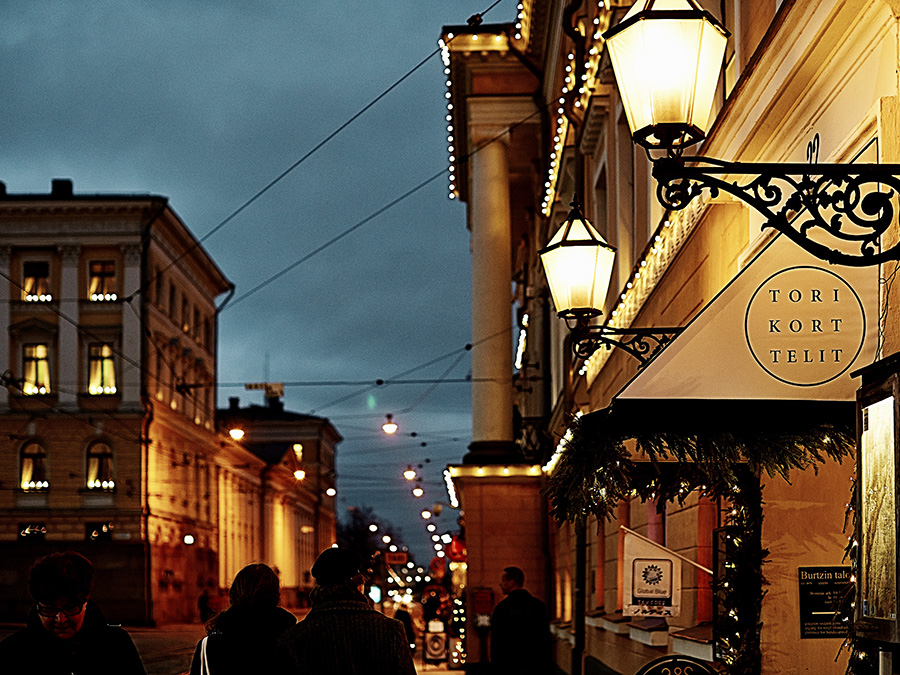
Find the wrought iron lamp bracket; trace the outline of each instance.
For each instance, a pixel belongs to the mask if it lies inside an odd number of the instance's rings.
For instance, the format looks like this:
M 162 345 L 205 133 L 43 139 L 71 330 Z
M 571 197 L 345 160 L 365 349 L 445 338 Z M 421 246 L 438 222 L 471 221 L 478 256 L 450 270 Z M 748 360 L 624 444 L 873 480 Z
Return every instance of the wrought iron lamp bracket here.
M 640 362 L 640 368 L 645 365 L 684 329 L 679 327 L 641 328 L 619 328 L 606 325 L 591 325 L 587 317 L 579 317 L 575 326 L 571 327 L 572 345 L 575 356 L 587 360 L 600 346 L 622 349 Z
M 657 195 L 661 205 L 673 210 L 684 209 L 705 190 L 713 198 L 724 192 L 751 206 L 766 218 L 765 227 L 772 227 L 818 258 L 833 264 L 862 267 L 900 260 L 900 241 L 885 250 L 880 249 L 880 237 L 895 221 L 896 214 L 900 212 L 900 165 L 883 164 L 751 163 L 729 162 L 703 157 L 684 157 L 675 152 L 653 160 L 653 174 L 657 181 Z

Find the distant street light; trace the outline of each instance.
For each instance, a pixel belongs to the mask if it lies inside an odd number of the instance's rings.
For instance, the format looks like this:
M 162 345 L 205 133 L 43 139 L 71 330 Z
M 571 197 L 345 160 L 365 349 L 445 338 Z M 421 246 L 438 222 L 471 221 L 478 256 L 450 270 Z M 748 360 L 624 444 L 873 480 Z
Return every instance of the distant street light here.
M 382 425 L 382 429 L 386 434 L 391 435 L 395 434 L 399 428 L 397 424 L 393 420 L 393 416 L 390 414 L 386 414 L 386 422 Z
M 431 511 L 427 510 L 423 510 L 421 513 L 422 518 L 427 520 L 431 518 L 433 516 L 432 515 Z
M 407 468 L 403 473 L 404 478 L 409 481 L 413 480 L 417 477 L 417 473 L 410 464 Z
M 239 428 L 233 428 L 229 430 L 229 434 L 231 438 L 237 441 L 242 439 L 244 436 L 244 431 Z

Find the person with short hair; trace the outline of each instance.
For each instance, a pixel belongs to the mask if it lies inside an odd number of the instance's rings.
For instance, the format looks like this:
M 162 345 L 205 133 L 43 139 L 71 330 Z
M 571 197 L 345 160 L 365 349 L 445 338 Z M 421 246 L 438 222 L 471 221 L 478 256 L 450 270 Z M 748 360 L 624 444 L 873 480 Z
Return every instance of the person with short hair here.
M 3 673 L 39 675 L 146 675 L 140 656 L 130 636 L 119 626 L 110 625 L 91 597 L 93 586 L 94 568 L 89 560 L 75 551 L 49 554 L 37 560 L 29 572 L 29 591 L 36 603 L 28 615 L 25 628 L 7 637 L 0 645 L 0 669 Z
M 500 587 L 505 598 L 495 606 L 491 619 L 490 659 L 496 673 L 503 675 L 543 675 L 550 672 L 550 642 L 549 623 L 545 604 L 524 589 L 525 575 L 519 567 L 511 566 L 505 568 L 501 576 Z
M 280 636 L 278 643 L 283 658 L 282 672 L 293 675 L 416 675 L 415 667 L 403 624 L 376 611 L 364 593 L 366 576 L 360 557 L 353 551 L 336 547 L 327 549 L 320 554 L 311 570 L 317 584 L 311 594 L 312 607 L 306 618 Z
M 279 606 L 280 594 L 280 580 L 273 570 L 265 564 L 249 564 L 237 573 L 231 585 L 229 593 L 231 604 L 229 608 L 211 618 L 207 623 L 207 636 L 197 643 L 190 670 L 190 675 L 222 675 L 272 672 L 276 668 L 274 656 L 275 640 L 284 631 L 296 624 L 295 616 Z

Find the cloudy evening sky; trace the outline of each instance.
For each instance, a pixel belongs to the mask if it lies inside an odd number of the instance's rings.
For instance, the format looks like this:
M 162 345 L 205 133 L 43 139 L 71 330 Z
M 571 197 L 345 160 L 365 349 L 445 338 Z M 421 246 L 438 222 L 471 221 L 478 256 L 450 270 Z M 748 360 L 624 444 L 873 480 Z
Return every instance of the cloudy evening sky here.
M 435 50 L 442 25 L 460 23 L 491 6 L 492 0 L 259 1 L 207 0 L 5 0 L 0 6 L 0 179 L 11 193 L 48 193 L 52 178 L 72 178 L 76 194 L 131 193 L 163 195 L 197 237 L 202 237 Z M 293 383 L 372 382 L 412 371 L 407 378 L 460 380 L 470 373 L 470 260 L 464 206 L 448 199 L 444 175 L 251 296 L 241 296 L 448 166 L 443 65 L 437 55 L 203 244 L 238 290 L 220 316 L 219 379 L 223 384 L 268 381 Z M 431 555 L 419 509 L 445 497 L 440 472 L 447 463 L 460 461 L 471 439 L 470 385 L 463 383 L 381 386 L 287 386 L 285 408 L 329 417 L 346 440 L 339 447 L 338 511 L 365 504 L 399 527 L 420 562 Z M 409 464 L 425 463 L 426 497 L 415 501 L 400 473 Z M 217 394 L 220 407 L 232 396 L 262 404 L 262 394 L 224 385 Z M 494 23 L 515 20 L 515 0 L 502 0 L 484 19 Z M 402 425 L 396 438 L 384 438 L 379 426 L 388 412 Z M 454 516 L 444 514 L 442 530 L 454 527 Z

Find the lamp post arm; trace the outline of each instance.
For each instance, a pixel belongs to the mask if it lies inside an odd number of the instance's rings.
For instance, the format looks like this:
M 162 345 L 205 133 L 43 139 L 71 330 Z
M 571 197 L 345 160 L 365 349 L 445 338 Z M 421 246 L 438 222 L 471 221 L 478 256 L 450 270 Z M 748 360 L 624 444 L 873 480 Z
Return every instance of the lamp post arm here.
M 683 209 L 705 190 L 714 198 L 724 192 L 751 206 L 766 218 L 765 227 L 772 227 L 818 258 L 836 264 L 859 267 L 900 260 L 900 242 L 883 251 L 879 249 L 881 235 L 895 222 L 900 202 L 900 165 L 882 164 L 855 164 L 751 163 L 727 162 L 710 158 L 669 156 L 654 160 L 653 175 L 657 182 L 657 197 L 664 206 L 673 210 Z
M 580 358 L 587 359 L 601 346 L 621 349 L 640 361 L 639 368 L 645 365 L 684 329 L 679 327 L 629 328 L 620 328 L 608 326 L 589 325 L 588 319 L 579 319 L 578 323 L 572 331 L 573 352 Z

